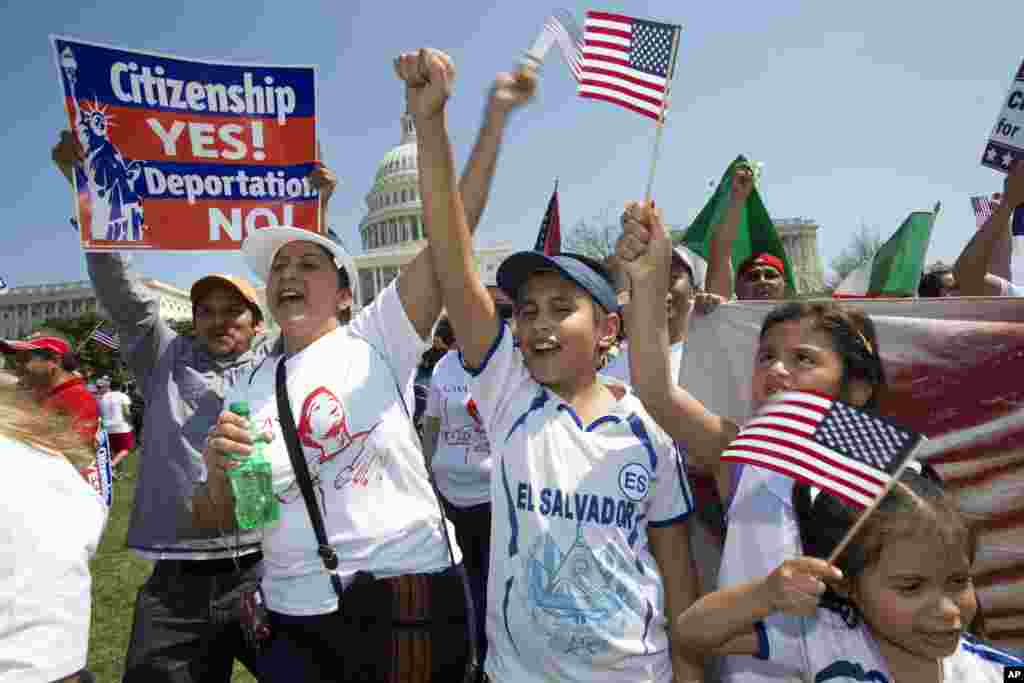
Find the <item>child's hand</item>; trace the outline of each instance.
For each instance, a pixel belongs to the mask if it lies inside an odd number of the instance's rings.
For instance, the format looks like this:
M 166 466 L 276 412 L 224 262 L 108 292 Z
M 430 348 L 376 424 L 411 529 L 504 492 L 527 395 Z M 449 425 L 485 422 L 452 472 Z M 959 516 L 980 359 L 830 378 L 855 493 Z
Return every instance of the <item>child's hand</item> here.
M 821 559 L 809 557 L 801 557 L 786 561 L 762 581 L 761 592 L 764 601 L 771 605 L 774 610 L 796 615 L 807 616 L 813 614 L 818 605 L 819 598 L 826 588 L 824 580 L 840 581 L 843 577 L 842 572 L 837 568 Z
M 621 219 L 623 233 L 617 242 L 615 256 L 631 280 L 645 279 L 660 274 L 667 276 L 671 262 L 671 244 L 662 220 L 661 212 L 653 206 L 653 202 L 649 204 L 630 202 L 623 213 Z
M 452 93 L 455 76 L 455 68 L 450 56 L 436 49 L 423 48 L 414 53 L 404 53 L 394 60 L 394 67 L 397 75 L 406 85 L 406 94 L 408 110 L 416 119 L 425 120 L 435 118 L 443 112 L 447 100 Z

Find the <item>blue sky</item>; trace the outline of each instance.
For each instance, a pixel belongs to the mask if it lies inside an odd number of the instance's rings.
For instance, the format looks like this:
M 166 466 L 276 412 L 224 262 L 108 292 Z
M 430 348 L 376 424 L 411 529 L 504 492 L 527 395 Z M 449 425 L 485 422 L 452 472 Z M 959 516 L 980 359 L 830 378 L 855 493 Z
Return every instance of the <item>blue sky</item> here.
M 670 224 L 688 224 L 706 199 L 709 184 L 739 152 L 764 163 L 761 193 L 772 217 L 806 216 L 820 222 L 819 251 L 826 266 L 862 223 L 891 234 L 909 211 L 943 203 L 928 258 L 952 261 L 975 229 L 968 196 L 1001 190 L 1002 176 L 978 165 L 980 154 L 1023 53 L 1024 3 L 1013 0 L 940 3 L 911 0 L 846 3 L 787 0 L 723 3 L 653 0 L 599 5 L 563 3 L 581 22 L 586 9 L 606 9 L 685 26 L 654 193 Z M 461 167 L 475 136 L 487 87 L 497 72 L 512 67 L 555 5 L 544 2 L 310 2 L 302 0 L 274 3 L 192 1 L 152 3 L 106 1 L 69 3 L 7 2 L 0 11 L 0 42 L 6 95 L 2 147 L 9 162 L 0 209 L 5 247 L 0 252 L 0 274 L 13 286 L 85 278 L 82 254 L 67 220 L 72 210 L 68 187 L 49 162 L 49 150 L 66 121 L 48 41 L 49 33 L 200 58 L 319 66 L 319 131 L 325 159 L 343 181 L 330 206 L 330 221 L 350 246 L 358 247 L 358 225 L 378 161 L 399 140 L 403 93 L 390 68 L 393 55 L 427 44 L 450 52 L 460 73 L 448 120 Z M 552 51 L 544 68 L 538 98 L 511 121 L 490 204 L 479 230 L 480 243 L 508 242 L 515 248 L 531 248 L 555 177 L 559 178 L 563 228 L 642 196 L 655 132 L 648 120 L 612 105 L 579 99 L 559 55 Z M 249 274 L 239 255 L 145 254 L 135 261 L 145 274 L 184 287 L 209 271 Z

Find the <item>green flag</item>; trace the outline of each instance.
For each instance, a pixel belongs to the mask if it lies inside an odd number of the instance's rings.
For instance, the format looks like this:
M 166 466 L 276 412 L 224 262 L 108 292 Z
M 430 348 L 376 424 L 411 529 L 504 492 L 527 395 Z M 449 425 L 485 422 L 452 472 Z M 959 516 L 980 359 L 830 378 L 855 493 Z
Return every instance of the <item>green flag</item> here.
M 741 216 L 731 254 L 734 269 L 754 254 L 769 253 L 781 259 L 785 266 L 785 278 L 788 290 L 796 292 L 792 266 L 776 230 L 762 201 L 756 183 L 741 211 Z M 708 260 L 714 228 L 724 221 L 729 205 L 734 170 L 741 165 L 751 167 L 750 162 L 741 154 L 729 166 L 723 175 L 713 195 L 683 235 L 682 243 Z
M 940 208 L 938 203 L 933 212 L 921 211 L 912 212 L 888 241 L 880 247 L 872 259 L 851 273 L 842 281 L 833 294 L 834 298 L 861 297 L 901 297 L 914 296 L 918 288 L 935 219 Z

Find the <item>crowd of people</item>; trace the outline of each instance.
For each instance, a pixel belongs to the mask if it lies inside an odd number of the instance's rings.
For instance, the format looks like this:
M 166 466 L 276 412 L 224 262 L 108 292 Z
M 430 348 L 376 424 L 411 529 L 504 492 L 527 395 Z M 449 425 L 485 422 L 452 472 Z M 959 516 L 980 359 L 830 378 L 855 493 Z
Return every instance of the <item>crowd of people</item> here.
M 124 253 L 87 253 L 89 277 L 120 335 L 122 358 L 136 376 L 145 407 L 138 477 L 126 545 L 155 564 L 137 595 L 123 681 L 224 683 L 238 660 L 262 681 L 717 681 L 763 683 L 797 680 L 1002 681 L 1004 668 L 1022 661 L 986 643 L 970 571 L 977 540 L 936 473 L 926 464 L 909 468 L 834 563 L 827 561 L 859 513 L 838 497 L 766 469 L 729 465 L 721 456 L 743 426 L 710 410 L 679 381 L 689 333 L 702 317 L 734 300 L 775 301 L 762 323 L 750 385 L 752 409 L 789 390 L 823 393 L 871 413 L 887 377 L 872 319 L 849 303 L 786 301 L 783 259 L 761 252 L 734 266 L 730 259 L 741 207 L 754 186 L 750 168 L 736 169 L 729 208 L 711 241 L 706 273 L 686 247 L 673 246 L 655 202 L 627 203 L 614 257 L 605 263 L 577 254 L 515 253 L 502 263 L 493 282 L 483 282 L 474 266 L 473 233 L 485 210 L 508 118 L 533 98 L 538 79 L 529 67 L 496 76 L 467 166 L 458 180 L 445 114 L 456 72 L 447 54 L 426 48 L 394 61 L 417 131 L 419 180 L 428 245 L 371 304 L 352 314 L 352 277 L 337 243 L 299 227 L 271 227 L 252 232 L 241 245 L 246 261 L 267 287 L 267 306 L 281 333 L 269 338 L 254 288 L 240 277 L 213 274 L 192 285 L 194 336 L 175 333 Z M 102 532 L 106 510 L 72 467 L 87 464 L 101 416 L 116 464 L 134 450 L 130 402 L 120 386 L 99 382 L 99 401 L 84 388 L 69 341 L 46 330 L 27 339 L 0 341 L 0 351 L 14 356 L 20 381 L 0 386 L 0 444 L 18 460 L 3 503 L 13 552 L 0 572 L 0 602 L 17 619 L 0 627 L 0 679 L 15 681 L 88 681 L 89 559 Z M 919 296 L 1021 295 L 1009 276 L 1010 218 L 1024 200 L 1023 163 L 1007 176 L 1002 202 L 950 270 L 924 275 Z M 231 472 L 255 452 L 266 458 L 280 518 L 264 525 L 240 525 Z M 66 178 L 82 153 L 73 136 L 63 132 L 52 156 Z M 336 178 L 321 164 L 309 179 L 320 193 L 323 225 Z

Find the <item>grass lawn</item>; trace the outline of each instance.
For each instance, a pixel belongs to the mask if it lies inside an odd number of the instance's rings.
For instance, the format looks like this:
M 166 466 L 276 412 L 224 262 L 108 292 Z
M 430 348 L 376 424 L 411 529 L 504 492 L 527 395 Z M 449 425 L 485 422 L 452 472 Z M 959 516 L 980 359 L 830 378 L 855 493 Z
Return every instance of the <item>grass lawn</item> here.
M 92 563 L 93 589 L 92 620 L 90 636 L 89 668 L 96 676 L 99 683 L 117 683 L 122 679 L 124 658 L 131 630 L 135 597 L 138 589 L 148 577 L 153 563 L 142 559 L 124 546 L 134 494 L 136 459 L 134 454 L 127 459 L 129 477 L 114 483 L 113 505 L 102 542 Z M 255 683 L 255 678 L 237 663 L 232 680 L 236 683 Z

